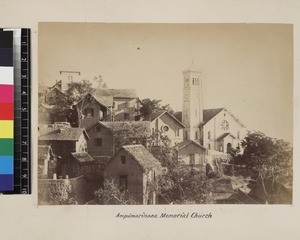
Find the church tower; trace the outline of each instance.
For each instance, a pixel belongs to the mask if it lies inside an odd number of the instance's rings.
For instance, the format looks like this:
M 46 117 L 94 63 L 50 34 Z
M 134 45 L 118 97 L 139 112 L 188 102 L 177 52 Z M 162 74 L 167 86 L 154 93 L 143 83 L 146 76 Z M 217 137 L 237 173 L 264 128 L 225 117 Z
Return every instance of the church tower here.
M 182 121 L 186 128 L 185 130 L 184 139 L 187 140 L 194 140 L 200 142 L 201 137 L 200 134 L 200 126 L 203 121 L 203 104 L 202 85 L 201 72 L 192 66 L 191 67 L 183 71 L 184 82 L 183 89 L 183 102 Z

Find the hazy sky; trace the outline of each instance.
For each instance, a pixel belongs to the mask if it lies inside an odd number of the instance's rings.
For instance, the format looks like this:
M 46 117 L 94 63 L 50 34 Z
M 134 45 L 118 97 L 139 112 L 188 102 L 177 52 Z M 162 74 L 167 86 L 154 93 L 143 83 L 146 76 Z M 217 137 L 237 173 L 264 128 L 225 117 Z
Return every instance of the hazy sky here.
M 51 85 L 59 78 L 59 70 L 81 71 L 83 79 L 92 80 L 94 76 L 101 75 L 107 83 L 109 88 L 135 88 L 140 98 L 162 99 L 164 103 L 169 103 L 174 110 L 182 110 L 183 70 L 191 65 L 192 61 L 202 71 L 204 108 L 212 108 L 225 107 L 240 119 L 250 129 L 260 130 L 270 136 L 281 138 L 292 142 L 293 80 L 293 30 L 292 25 L 263 24 L 99 24 L 83 23 L 79 24 L 61 23 L 41 23 L 39 27 L 39 81 Z

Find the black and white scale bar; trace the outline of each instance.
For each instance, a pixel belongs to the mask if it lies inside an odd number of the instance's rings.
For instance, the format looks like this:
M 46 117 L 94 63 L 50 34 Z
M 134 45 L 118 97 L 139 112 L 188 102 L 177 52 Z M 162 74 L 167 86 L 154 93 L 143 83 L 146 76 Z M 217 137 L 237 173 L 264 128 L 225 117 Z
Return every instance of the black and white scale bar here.
M 31 83 L 30 75 L 31 71 L 30 60 L 30 29 L 10 29 L 17 33 L 18 37 L 13 39 L 17 41 L 14 45 L 14 95 L 15 93 L 14 102 L 15 107 L 14 110 L 14 190 L 2 192 L 4 194 L 31 194 L 31 154 L 30 156 L 31 149 L 30 145 L 31 141 L 31 134 L 30 101 L 30 81 Z

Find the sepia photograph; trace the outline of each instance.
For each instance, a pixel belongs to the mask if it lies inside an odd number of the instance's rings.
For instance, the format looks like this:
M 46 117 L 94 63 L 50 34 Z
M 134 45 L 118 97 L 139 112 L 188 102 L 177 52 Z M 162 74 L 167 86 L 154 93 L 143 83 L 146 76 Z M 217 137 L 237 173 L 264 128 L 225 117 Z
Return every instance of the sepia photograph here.
M 38 205 L 162 205 L 219 204 L 293 204 L 293 24 L 229 24 L 93 23 L 53 23 L 41 22 L 38 27 L 38 127 Z

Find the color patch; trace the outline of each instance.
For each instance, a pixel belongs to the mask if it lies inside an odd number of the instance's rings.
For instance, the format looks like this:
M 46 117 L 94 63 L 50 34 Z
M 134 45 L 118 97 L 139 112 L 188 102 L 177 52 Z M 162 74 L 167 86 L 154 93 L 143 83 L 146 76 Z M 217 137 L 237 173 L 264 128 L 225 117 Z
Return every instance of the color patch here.
M 13 157 L 11 156 L 0 156 L 0 174 L 13 174 Z
M 0 66 L 13 66 L 13 48 L 0 48 Z
M 0 65 L 0 84 L 7 84 L 12 85 L 14 81 L 13 77 L 14 75 L 13 76 L 14 68 L 12 67 L 1 67 Z
M 0 101 L 0 119 L 3 120 L 13 120 L 14 116 L 14 104 L 12 103 L 1 103 Z
M 0 156 L 13 156 L 14 152 L 13 146 L 14 144 L 14 140 L 12 139 L 8 139 L 0 138 Z
M 0 120 L 0 138 L 13 138 L 13 127 L 14 129 L 13 121 L 11 120 Z
M 0 191 L 10 191 L 14 190 L 13 182 L 13 178 L 14 178 L 13 174 L 0 174 Z
M 0 102 L 5 103 L 10 103 L 14 102 L 14 86 L 12 85 L 0 85 Z

